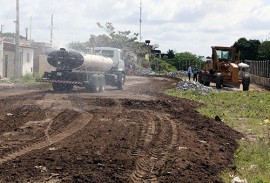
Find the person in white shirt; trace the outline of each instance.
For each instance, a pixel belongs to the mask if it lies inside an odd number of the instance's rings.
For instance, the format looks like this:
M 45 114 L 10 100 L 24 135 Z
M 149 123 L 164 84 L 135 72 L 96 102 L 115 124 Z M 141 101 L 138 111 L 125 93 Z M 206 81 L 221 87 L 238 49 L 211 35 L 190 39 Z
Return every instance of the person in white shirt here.
M 191 66 L 189 66 L 188 69 L 188 75 L 189 81 L 190 81 L 192 70 Z

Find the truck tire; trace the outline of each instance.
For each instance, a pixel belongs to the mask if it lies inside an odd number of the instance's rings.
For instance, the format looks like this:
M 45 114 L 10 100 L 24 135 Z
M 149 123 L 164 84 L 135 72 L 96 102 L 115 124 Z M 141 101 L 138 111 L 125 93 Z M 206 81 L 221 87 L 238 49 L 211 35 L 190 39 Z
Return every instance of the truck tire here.
M 86 83 L 88 84 L 85 84 L 85 88 L 87 91 L 88 92 L 92 92 L 92 91 L 90 83 Z
M 222 76 L 221 75 L 217 75 L 216 78 L 216 87 L 217 89 L 221 89 L 222 87 Z
M 123 73 L 119 73 L 117 76 L 117 81 L 116 85 L 118 89 L 118 90 L 122 90 L 123 88 L 123 87 L 125 80 L 125 74 Z
M 120 80 L 117 84 L 117 86 L 118 90 L 122 90 L 123 88 L 123 84 Z
M 242 80 L 243 90 L 244 91 L 248 91 L 249 90 L 250 80 L 250 76 L 247 74 L 245 74 Z
M 97 76 L 93 76 L 93 80 L 91 84 L 91 88 L 92 92 L 96 93 L 100 92 L 100 86 L 99 77 Z
M 60 84 L 58 83 L 52 83 L 53 90 L 56 92 L 61 92 L 62 90 L 62 88 Z
M 100 92 L 100 87 L 99 76 L 97 75 L 93 75 L 88 81 L 87 83 L 86 81 L 85 88 L 88 92 L 92 92 L 95 93 Z
M 71 92 L 73 88 L 73 85 L 70 84 L 66 84 L 65 88 L 67 92 Z
M 123 86 L 125 84 L 126 78 L 126 74 L 124 72 L 123 74 Z
M 99 83 L 100 87 L 99 85 L 99 90 L 100 92 L 104 92 L 105 90 L 105 79 L 102 75 L 100 78 L 99 76 Z

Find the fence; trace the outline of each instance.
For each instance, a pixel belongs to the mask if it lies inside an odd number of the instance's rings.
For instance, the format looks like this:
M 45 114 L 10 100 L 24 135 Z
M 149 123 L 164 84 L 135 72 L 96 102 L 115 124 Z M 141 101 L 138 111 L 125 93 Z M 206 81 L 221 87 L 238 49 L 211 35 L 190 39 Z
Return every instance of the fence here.
M 250 67 L 251 78 L 251 82 L 257 84 L 268 87 L 270 87 L 270 61 L 257 61 L 245 60 L 245 64 L 246 62 Z

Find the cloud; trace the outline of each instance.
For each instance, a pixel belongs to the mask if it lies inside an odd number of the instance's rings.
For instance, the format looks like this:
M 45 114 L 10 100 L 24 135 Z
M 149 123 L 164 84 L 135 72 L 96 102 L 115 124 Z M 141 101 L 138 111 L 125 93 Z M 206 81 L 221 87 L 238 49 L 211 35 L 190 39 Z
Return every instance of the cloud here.
M 248 39 L 257 39 L 261 40 L 269 37 L 269 33 L 270 23 L 268 19 L 270 16 L 270 6 L 268 0 L 192 0 L 188 1 L 184 0 L 142 0 L 142 34 L 143 40 L 150 39 L 152 43 L 160 44 L 160 49 L 165 52 L 169 49 L 173 49 L 178 52 L 185 51 L 189 51 L 198 55 L 209 55 L 211 51 L 210 47 L 213 45 L 230 46 L 241 37 L 245 37 Z M 32 17 L 32 38 L 38 41 L 44 41 L 49 42 L 50 38 L 50 33 L 51 15 L 54 14 L 54 34 L 53 39 L 55 43 L 77 41 L 83 42 L 88 40 L 91 34 L 104 34 L 105 32 L 96 25 L 97 21 L 103 24 L 110 21 L 115 26 L 116 30 L 130 30 L 135 33 L 139 33 L 140 5 L 140 0 L 98 0 L 86 1 L 64 0 L 20 0 L 20 16 L 21 34 L 25 34 L 25 28 L 30 27 L 30 17 Z M 14 32 L 15 26 L 13 22 L 16 17 L 15 8 L 15 1 L 7 1 L 1 0 L 0 5 L 1 9 L 0 14 L 0 22 L 4 27 L 4 32 Z

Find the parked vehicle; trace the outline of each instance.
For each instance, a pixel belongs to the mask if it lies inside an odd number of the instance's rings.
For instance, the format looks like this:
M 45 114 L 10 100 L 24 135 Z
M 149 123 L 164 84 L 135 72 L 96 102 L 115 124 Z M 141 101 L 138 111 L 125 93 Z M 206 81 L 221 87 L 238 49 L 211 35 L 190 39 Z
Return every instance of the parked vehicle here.
M 68 92 L 72 90 L 75 85 L 77 86 L 84 87 L 90 92 L 104 92 L 106 84 L 110 85 L 115 86 L 122 91 L 125 80 L 125 75 L 124 62 L 121 58 L 121 50 L 116 48 L 103 47 L 99 47 L 94 49 L 94 53 L 90 54 L 86 54 L 73 51 L 68 51 L 62 47 L 60 50 L 50 52 L 47 59 L 49 64 L 56 68 L 56 70 L 49 72 L 45 72 L 42 78 L 36 80 L 39 82 L 45 82 L 52 83 L 53 90 L 57 92 Z
M 205 86 L 209 86 L 211 82 L 216 83 L 216 88 L 221 90 L 222 86 L 225 86 L 240 87 L 241 83 L 243 85 L 243 89 L 244 91 L 248 91 L 249 90 L 250 80 L 249 69 L 249 65 L 240 62 L 240 52 L 236 54 L 236 51 L 234 47 L 229 47 L 213 46 L 212 49 L 212 60 L 208 60 L 206 64 L 203 68 L 199 73 L 199 77 L 198 78 L 199 82 L 205 85 Z

